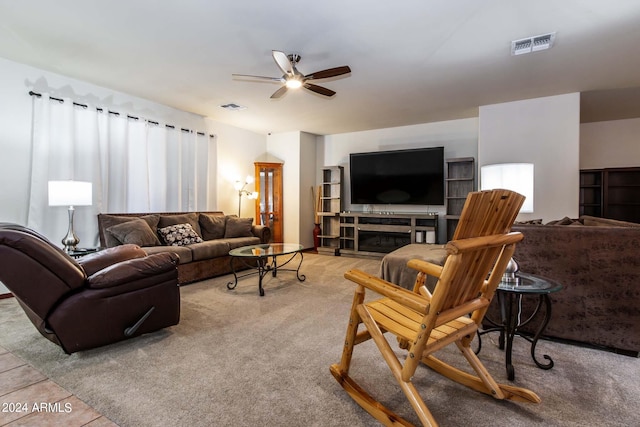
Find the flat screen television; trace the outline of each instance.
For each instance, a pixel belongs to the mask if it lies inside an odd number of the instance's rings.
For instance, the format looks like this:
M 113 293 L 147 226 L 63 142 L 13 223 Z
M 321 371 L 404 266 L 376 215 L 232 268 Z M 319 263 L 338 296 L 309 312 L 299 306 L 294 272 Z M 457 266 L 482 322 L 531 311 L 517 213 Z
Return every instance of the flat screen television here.
M 394 204 L 417 205 L 444 205 L 444 147 L 432 147 L 428 148 L 360 153 L 350 153 L 350 180 L 351 204 Z

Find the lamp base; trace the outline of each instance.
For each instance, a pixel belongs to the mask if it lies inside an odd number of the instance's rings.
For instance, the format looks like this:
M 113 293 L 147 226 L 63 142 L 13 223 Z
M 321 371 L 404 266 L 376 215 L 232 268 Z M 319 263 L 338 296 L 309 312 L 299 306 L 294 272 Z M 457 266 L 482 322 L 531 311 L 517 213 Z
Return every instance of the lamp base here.
M 520 282 L 520 278 L 516 276 L 519 270 L 519 266 L 517 262 L 514 258 L 511 258 L 503 275 L 501 279 L 501 283 L 506 283 L 513 286 L 517 286 Z
M 66 236 L 61 241 L 64 247 L 63 250 L 68 253 L 75 251 L 80 241 L 76 235 L 73 229 L 73 224 L 74 210 L 73 206 L 70 206 L 68 211 L 69 221 L 68 231 Z
M 507 284 L 514 286 L 515 286 L 519 285 L 520 281 L 520 280 L 519 276 L 518 278 L 515 273 L 506 273 L 501 277 L 501 282 Z

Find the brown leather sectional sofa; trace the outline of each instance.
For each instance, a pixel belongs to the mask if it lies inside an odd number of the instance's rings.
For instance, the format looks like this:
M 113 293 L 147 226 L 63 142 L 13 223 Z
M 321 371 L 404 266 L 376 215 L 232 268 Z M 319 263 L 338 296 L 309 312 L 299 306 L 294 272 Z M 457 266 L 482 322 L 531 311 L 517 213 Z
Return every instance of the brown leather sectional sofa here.
M 543 335 L 614 349 L 629 355 L 637 355 L 640 350 L 640 224 L 620 222 L 589 217 L 582 217 L 577 220 L 566 220 L 556 225 L 515 225 L 511 230 L 523 232 L 524 240 L 517 245 L 514 257 L 518 262 L 521 271 L 547 277 L 563 284 L 563 290 L 549 295 L 552 302 L 552 317 Z
M 229 273 L 231 272 L 229 251 L 240 246 L 268 243 L 272 236 L 268 227 L 253 224 L 252 218 L 240 218 L 217 211 L 211 212 L 165 213 L 114 213 L 98 215 L 100 246 L 106 248 L 128 243 L 140 245 L 149 254 L 168 252 L 176 253 L 180 259 L 178 267 L 178 282 L 184 284 Z M 193 230 L 200 239 L 184 240 L 185 244 L 175 246 L 167 245 L 165 240 L 172 237 L 162 236 L 162 230 L 168 230 L 173 226 L 180 228 L 185 224 L 189 224 L 188 230 Z M 179 237 L 186 236 L 184 227 L 178 233 Z

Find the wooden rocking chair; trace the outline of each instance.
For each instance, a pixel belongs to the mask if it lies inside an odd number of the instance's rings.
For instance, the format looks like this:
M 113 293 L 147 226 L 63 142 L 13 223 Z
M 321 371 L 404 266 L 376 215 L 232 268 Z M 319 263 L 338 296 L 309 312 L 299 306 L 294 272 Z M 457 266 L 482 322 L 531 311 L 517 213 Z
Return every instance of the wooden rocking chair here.
M 500 384 L 495 381 L 469 346 L 485 314 L 517 243 L 523 238 L 521 233 L 509 232 L 525 197 L 509 190 L 493 190 L 469 193 L 452 241 L 446 245 L 448 256 L 443 267 L 420 260 L 410 260 L 407 265 L 419 271 L 413 292 L 358 270 L 349 270 L 344 276 L 358 285 L 355 292 L 341 362 L 330 367 L 331 373 L 353 399 L 384 425 L 412 425 L 374 399 L 348 375 L 354 346 L 372 338 L 421 422 L 426 426 L 436 426 L 437 423 L 412 382 L 417 366 L 422 362 L 444 376 L 469 387 L 499 399 L 539 403 L 541 399 L 533 392 L 523 388 Z M 471 375 L 436 358 L 432 354 L 454 342 L 477 375 Z M 396 336 L 401 348 L 409 350 L 402 364 L 383 334 L 387 332 Z M 425 287 L 426 275 L 431 275 L 439 278 L 432 295 Z M 365 287 L 385 297 L 365 304 Z M 361 322 L 366 327 L 358 333 Z

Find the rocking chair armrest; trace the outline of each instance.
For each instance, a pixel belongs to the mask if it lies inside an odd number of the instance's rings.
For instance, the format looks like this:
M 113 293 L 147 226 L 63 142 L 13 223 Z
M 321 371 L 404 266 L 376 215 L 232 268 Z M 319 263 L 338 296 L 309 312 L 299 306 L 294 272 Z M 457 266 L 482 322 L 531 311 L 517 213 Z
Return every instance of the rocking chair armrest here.
M 445 248 L 450 255 L 453 255 L 468 251 L 475 250 L 481 248 L 485 248 L 502 246 L 514 244 L 522 240 L 524 235 L 520 232 L 511 232 L 509 233 L 475 237 L 463 239 L 455 240 L 448 242 Z
M 432 276 L 438 279 L 441 277 L 443 267 L 439 265 L 419 259 L 412 259 L 407 262 L 407 266 L 418 271 L 419 272 L 415 282 L 413 292 L 421 295 L 429 301 L 431 301 L 432 295 L 425 285 L 426 283 L 426 276 Z
M 411 268 L 419 271 L 428 275 L 433 276 L 440 279 L 443 268 L 442 266 L 426 261 L 419 259 L 412 259 L 408 261 L 407 266 Z
M 426 314 L 429 306 L 429 301 L 424 297 L 420 295 L 373 275 L 355 269 L 345 272 L 344 277 L 375 292 L 406 306 L 412 309 Z

